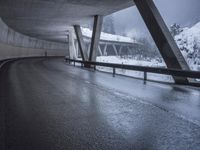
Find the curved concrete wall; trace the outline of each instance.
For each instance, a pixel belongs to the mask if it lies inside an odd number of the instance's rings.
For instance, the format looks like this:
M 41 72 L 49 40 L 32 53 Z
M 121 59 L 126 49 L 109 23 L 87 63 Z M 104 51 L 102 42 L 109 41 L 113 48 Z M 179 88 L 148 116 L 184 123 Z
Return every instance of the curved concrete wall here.
M 44 56 L 46 51 L 48 56 L 64 56 L 69 55 L 69 48 L 68 43 L 65 44 L 53 42 L 49 42 L 47 41 L 41 40 L 24 35 L 17 32 L 16 32 L 8 27 L 2 20 L 0 17 L 0 59 L 3 59 L 17 57 L 23 57 L 40 56 Z

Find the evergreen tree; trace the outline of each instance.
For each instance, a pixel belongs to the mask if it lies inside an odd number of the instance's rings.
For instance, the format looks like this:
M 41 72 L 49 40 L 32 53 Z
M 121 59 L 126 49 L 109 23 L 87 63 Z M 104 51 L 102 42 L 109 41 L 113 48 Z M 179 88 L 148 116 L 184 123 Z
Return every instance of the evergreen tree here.
M 179 34 L 184 30 L 182 29 L 181 29 L 180 25 L 179 25 L 175 23 L 170 27 L 170 31 L 173 37 L 174 37 Z

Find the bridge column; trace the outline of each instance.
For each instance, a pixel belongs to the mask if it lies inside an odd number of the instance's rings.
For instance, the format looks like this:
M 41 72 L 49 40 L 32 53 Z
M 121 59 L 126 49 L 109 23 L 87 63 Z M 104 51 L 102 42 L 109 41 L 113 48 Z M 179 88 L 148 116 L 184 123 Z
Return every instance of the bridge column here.
M 164 21 L 154 3 L 153 0 L 133 0 L 139 11 L 152 36 L 168 68 L 179 69 L 185 70 L 189 70 L 189 67 L 186 62 L 179 49 L 169 31 Z M 188 83 L 188 79 L 187 78 L 179 77 L 175 77 L 176 76 L 173 77 L 176 83 Z
M 84 42 L 83 37 L 80 26 L 79 25 L 75 25 L 74 28 L 78 43 L 79 47 L 79 48 L 81 55 L 83 61 L 88 60 L 88 57 L 85 43 Z
M 127 46 L 128 53 L 131 55 L 133 55 L 131 50 L 129 46 Z
M 89 56 L 89 61 L 96 61 L 97 52 L 100 39 L 101 32 L 103 20 L 103 16 L 96 15 L 95 17 L 94 15 L 94 20 L 93 31 L 92 35 L 91 44 Z
M 122 52 L 123 46 L 121 44 L 119 51 L 119 56 L 122 57 Z
M 107 54 L 107 48 L 108 46 L 105 42 L 104 50 L 103 51 L 103 55 L 106 56 Z
M 116 48 L 115 44 L 112 44 L 112 46 L 114 50 L 116 56 L 118 56 L 117 48 Z
M 89 42 L 87 45 L 87 51 L 88 57 L 90 55 L 90 51 L 91 45 Z
M 101 46 L 99 44 L 98 49 L 100 56 L 103 56 L 102 49 L 101 51 Z
M 75 47 L 75 40 L 73 32 L 73 30 L 69 30 L 68 40 L 69 42 L 69 51 L 70 59 L 76 59 L 77 57 Z

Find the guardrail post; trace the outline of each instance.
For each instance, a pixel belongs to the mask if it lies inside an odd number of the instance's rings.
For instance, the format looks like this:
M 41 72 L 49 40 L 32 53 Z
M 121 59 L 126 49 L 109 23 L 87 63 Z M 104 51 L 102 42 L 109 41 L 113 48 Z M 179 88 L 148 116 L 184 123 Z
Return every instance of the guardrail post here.
M 75 59 L 74 61 L 74 67 L 75 65 Z
M 116 71 L 115 67 L 114 69 L 113 67 L 113 77 L 115 77 Z

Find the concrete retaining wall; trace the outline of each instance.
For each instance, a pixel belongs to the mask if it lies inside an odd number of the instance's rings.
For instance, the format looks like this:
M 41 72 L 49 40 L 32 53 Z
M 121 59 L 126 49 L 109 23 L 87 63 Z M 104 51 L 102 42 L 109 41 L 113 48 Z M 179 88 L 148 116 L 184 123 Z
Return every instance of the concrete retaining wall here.
M 67 50 L 53 50 L 49 49 L 49 50 L 42 49 L 26 48 L 14 46 L 0 43 L 0 60 L 6 59 L 9 58 L 27 57 L 40 56 L 45 56 L 45 51 L 47 54 L 47 56 L 64 56 L 68 55 L 68 54 Z
M 3 59 L 9 58 L 37 56 L 44 56 L 46 51 L 48 56 L 64 56 L 69 55 L 69 48 L 68 43 L 64 44 L 65 43 L 48 42 L 48 41 L 41 40 L 24 35 L 17 32 L 16 32 L 8 27 L 0 18 L 0 60 Z

